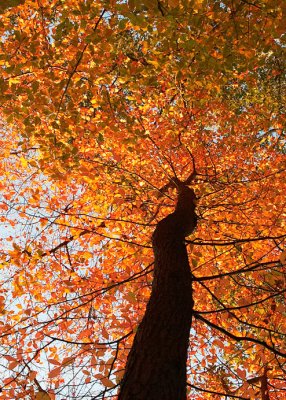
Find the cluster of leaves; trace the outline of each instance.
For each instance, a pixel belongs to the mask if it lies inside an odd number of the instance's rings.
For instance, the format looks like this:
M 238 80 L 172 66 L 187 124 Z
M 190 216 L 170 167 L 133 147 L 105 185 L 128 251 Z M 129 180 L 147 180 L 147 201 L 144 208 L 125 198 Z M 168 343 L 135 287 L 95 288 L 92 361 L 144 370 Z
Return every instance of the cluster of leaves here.
M 285 399 L 286 354 L 285 349 L 286 321 L 285 224 L 285 2 L 273 0 L 166 0 L 158 1 L 64 0 L 12 1 L 1 10 L 0 92 L 1 108 L 1 265 L 1 385 L 0 399 L 56 399 L 57 395 L 92 399 L 115 398 L 136 327 L 143 315 L 151 288 L 153 255 L 150 240 L 156 222 L 173 210 L 176 193 L 161 191 L 173 175 L 186 180 L 195 161 L 197 176 L 194 188 L 198 196 L 199 223 L 195 233 L 187 241 L 194 281 L 195 318 L 191 329 L 187 384 L 193 399 L 221 398 L 222 394 L 240 398 Z

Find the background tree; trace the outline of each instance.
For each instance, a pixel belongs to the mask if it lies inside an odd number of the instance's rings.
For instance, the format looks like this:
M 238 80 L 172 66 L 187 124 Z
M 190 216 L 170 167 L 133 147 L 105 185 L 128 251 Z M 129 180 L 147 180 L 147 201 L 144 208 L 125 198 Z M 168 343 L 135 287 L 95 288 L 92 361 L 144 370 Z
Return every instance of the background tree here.
M 189 397 L 200 399 L 228 397 L 269 399 L 285 398 L 285 72 L 285 5 L 283 1 L 205 0 L 179 1 L 79 1 L 27 0 L 1 9 L 0 95 L 1 99 L 1 238 L 1 353 L 2 399 L 110 398 L 115 398 L 136 328 L 143 316 L 151 291 L 153 263 L 151 236 L 158 222 L 174 210 L 176 191 L 166 187 L 174 176 L 184 182 L 195 163 L 197 174 L 193 187 L 199 199 L 197 206 L 199 221 L 195 232 L 187 240 L 194 285 L 194 311 L 187 368 Z

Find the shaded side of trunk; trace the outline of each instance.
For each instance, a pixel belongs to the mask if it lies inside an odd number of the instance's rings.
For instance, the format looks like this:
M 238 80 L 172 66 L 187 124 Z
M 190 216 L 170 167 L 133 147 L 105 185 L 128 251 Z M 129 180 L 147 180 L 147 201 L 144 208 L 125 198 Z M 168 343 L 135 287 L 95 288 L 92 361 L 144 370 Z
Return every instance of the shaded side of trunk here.
M 131 349 L 128 358 L 119 396 L 119 400 L 186 400 L 186 364 L 193 305 L 192 292 L 192 278 L 184 238 L 193 231 L 196 225 L 195 201 L 195 195 L 192 189 L 183 186 L 179 193 L 177 206 L 174 212 L 159 222 L 153 235 L 152 240 L 155 259 L 154 279 L 151 296 L 148 303 L 144 317 L 139 326 Z

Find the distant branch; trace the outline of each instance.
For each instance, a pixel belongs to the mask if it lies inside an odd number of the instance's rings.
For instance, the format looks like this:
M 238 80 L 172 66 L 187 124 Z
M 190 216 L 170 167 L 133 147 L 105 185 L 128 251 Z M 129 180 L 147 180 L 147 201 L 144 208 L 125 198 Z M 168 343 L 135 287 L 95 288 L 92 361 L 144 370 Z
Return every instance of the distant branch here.
M 249 400 L 250 398 L 243 397 L 234 395 L 227 393 L 223 393 L 215 391 L 207 390 L 189 383 L 187 383 L 187 387 L 188 386 L 196 390 L 201 391 L 207 393 L 215 394 L 218 395 L 233 398 L 244 400 Z
M 237 270 L 232 270 L 234 271 L 222 273 L 209 276 L 196 277 L 194 276 L 193 280 L 196 281 L 200 282 L 217 279 L 229 276 L 239 275 L 239 274 L 253 271 L 258 269 L 263 266 L 262 270 L 267 268 L 271 268 L 274 264 L 274 266 L 280 261 L 276 260 L 278 261 L 273 261 L 262 263 L 257 263 L 251 264 Z
M 270 299 L 272 299 L 285 293 L 286 291 L 286 289 L 284 289 L 280 291 L 270 295 L 260 300 L 255 302 L 249 303 L 247 305 L 228 307 L 230 306 L 223 306 L 225 307 L 220 309 L 207 311 L 196 310 L 194 311 L 200 314 L 211 314 L 224 312 L 228 312 L 232 310 L 239 310 L 255 306 L 259 304 L 262 304 Z
M 86 43 L 77 60 L 68 78 L 68 80 L 64 88 L 60 101 L 55 119 L 57 119 L 65 96 L 68 90 L 71 80 L 73 76 L 76 72 L 79 65 L 80 64 L 84 54 L 86 50 L 89 45 L 89 43 Z M 93 29 L 94 33 L 95 32 L 106 11 L 107 10 L 103 9 Z
M 237 239 L 232 240 L 228 241 L 219 240 L 203 241 L 203 240 L 199 238 L 192 240 L 186 240 L 186 243 L 191 244 L 199 245 L 212 246 L 226 246 L 244 243 L 255 242 L 253 241 L 272 240 L 282 239 L 286 238 L 286 234 L 282 235 L 276 236 L 268 236 L 255 238 Z
M 87 342 L 86 341 L 84 342 L 68 340 L 60 338 L 55 337 L 45 333 L 45 336 L 48 337 L 54 341 L 59 341 L 64 343 L 77 345 L 82 346 L 87 345 L 104 346 L 110 346 L 114 344 L 117 344 L 123 340 L 127 338 L 132 334 L 133 334 L 133 331 L 131 331 L 127 333 L 127 334 L 116 340 L 111 341 L 107 342 L 97 342 L 93 341 Z
M 49 250 L 41 253 L 40 255 L 41 257 L 45 257 L 51 254 L 53 254 L 63 247 L 65 247 L 70 243 L 75 240 L 87 234 L 96 234 L 104 238 L 122 242 L 146 248 L 151 248 L 151 246 L 149 245 L 143 245 L 143 244 L 130 241 L 123 239 L 108 236 L 98 232 L 94 229 L 84 229 L 78 234 L 69 236 L 68 238 Z M 23 253 L 24 253 L 31 257 L 32 253 L 28 250 L 24 248 Z M 101 226 L 96 227 L 100 229 Z M 76 228 L 72 227 L 74 229 L 78 229 L 80 228 Z M 64 226 L 66 225 L 60 224 Z
M 284 358 L 286 358 L 286 353 L 283 353 L 271 346 L 266 343 L 265 341 L 254 338 L 253 338 L 246 336 L 237 336 L 229 332 L 223 328 L 206 319 L 197 313 L 194 313 L 195 317 L 214 329 L 219 331 L 230 338 L 238 342 L 242 341 L 246 341 L 254 343 L 260 345 L 264 347 L 275 354 Z

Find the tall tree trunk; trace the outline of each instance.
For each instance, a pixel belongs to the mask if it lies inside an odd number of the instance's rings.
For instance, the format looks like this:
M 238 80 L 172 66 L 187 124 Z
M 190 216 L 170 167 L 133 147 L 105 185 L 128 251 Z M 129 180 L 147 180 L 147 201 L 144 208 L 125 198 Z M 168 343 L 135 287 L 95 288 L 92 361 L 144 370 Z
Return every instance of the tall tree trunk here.
M 118 400 L 186 400 L 186 365 L 193 306 L 192 289 L 192 278 L 184 238 L 192 232 L 196 226 L 195 197 L 194 191 L 181 183 L 176 210 L 159 222 L 152 237 L 152 241 L 155 259 L 154 277 L 151 296 L 148 303 L 144 317 L 138 328 L 133 344 L 129 354 Z

